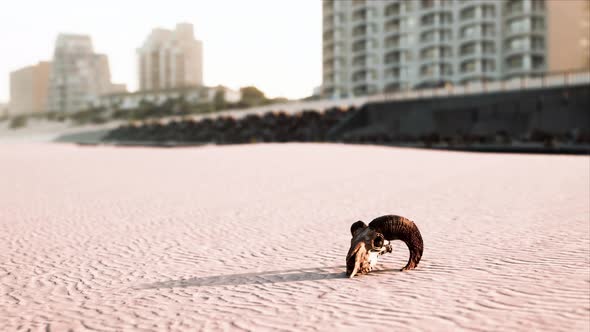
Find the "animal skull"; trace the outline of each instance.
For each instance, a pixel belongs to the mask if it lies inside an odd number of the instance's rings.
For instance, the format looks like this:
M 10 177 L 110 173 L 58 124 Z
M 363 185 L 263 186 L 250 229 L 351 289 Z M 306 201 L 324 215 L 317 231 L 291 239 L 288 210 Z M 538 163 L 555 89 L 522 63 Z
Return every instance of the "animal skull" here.
M 392 248 L 388 241 L 385 240 L 382 234 L 368 227 L 361 220 L 352 225 L 351 230 L 352 235 L 351 246 L 347 255 L 346 261 L 347 269 L 346 274 L 351 278 L 355 276 L 358 272 L 365 274 L 373 270 L 377 262 L 379 256 L 387 252 L 391 252 Z

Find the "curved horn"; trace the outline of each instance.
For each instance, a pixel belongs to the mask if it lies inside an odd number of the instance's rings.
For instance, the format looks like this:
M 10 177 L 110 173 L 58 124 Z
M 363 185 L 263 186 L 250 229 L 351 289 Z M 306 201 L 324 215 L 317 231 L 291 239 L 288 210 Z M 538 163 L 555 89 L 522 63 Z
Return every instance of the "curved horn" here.
M 351 232 L 352 236 L 354 236 L 356 231 L 362 228 L 368 227 L 367 226 L 364 222 L 359 220 L 351 225 Z
M 420 261 L 423 251 L 423 242 L 421 234 L 415 223 L 408 219 L 403 217 L 392 215 L 387 215 L 375 219 L 369 223 L 368 227 L 382 234 L 386 240 L 401 240 L 406 244 L 410 252 L 410 256 L 407 264 L 401 271 L 413 269 L 417 266 Z

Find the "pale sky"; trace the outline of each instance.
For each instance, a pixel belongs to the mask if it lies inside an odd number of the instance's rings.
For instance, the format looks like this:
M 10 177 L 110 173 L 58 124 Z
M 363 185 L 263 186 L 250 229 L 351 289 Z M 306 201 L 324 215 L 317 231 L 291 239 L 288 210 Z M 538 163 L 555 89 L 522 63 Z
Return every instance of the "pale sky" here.
M 253 84 L 271 97 L 285 96 L 291 98 L 298 98 L 311 95 L 313 88 L 321 84 L 321 47 L 322 37 L 320 0 L 168 0 L 146 1 L 112 0 L 89 1 L 73 0 L 0 0 L 0 102 L 7 102 L 9 98 L 9 72 L 51 58 L 57 33 L 90 34 L 96 52 L 106 54 L 109 58 L 112 79 L 113 83 L 126 83 L 130 91 L 136 90 L 138 85 L 136 52 L 154 27 L 173 29 L 177 22 L 188 22 L 194 25 L 195 37 L 203 41 L 204 53 L 204 81 L 206 85 L 222 84 L 234 89 Z

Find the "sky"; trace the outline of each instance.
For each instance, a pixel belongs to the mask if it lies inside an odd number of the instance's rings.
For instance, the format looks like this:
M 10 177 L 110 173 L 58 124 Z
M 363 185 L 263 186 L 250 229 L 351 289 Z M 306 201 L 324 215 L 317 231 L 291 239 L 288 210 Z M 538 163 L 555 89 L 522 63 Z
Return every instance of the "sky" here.
M 301 98 L 312 94 L 313 88 L 321 84 L 321 61 L 322 24 L 320 0 L 168 0 L 142 1 L 108 0 L 92 1 L 70 0 L 1 0 L 0 8 L 0 102 L 9 102 L 9 75 L 11 71 L 46 60 L 51 60 L 55 41 L 58 33 L 75 33 L 91 35 L 95 52 L 106 54 L 109 58 L 112 79 L 113 83 L 125 83 L 130 91 L 137 90 L 138 83 L 136 50 L 143 43 L 153 28 L 159 27 L 173 29 L 178 22 L 188 22 L 194 25 L 195 37 L 203 42 L 204 83 L 209 86 L 221 84 L 236 89 L 243 86 L 254 85 L 271 97 Z

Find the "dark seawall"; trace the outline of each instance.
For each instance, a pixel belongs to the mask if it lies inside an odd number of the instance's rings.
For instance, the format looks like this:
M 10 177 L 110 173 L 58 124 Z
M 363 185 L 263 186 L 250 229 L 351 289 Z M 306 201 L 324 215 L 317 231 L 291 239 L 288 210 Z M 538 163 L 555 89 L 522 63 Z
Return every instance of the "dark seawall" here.
M 423 141 L 435 144 L 443 142 L 453 144 L 486 143 L 505 143 L 517 141 L 530 142 L 543 142 L 549 145 L 554 141 L 577 143 L 588 143 L 590 136 L 590 86 L 552 88 L 448 97 L 374 103 L 368 104 L 330 130 L 328 135 L 329 139 L 358 142 L 386 142 L 395 143 Z

